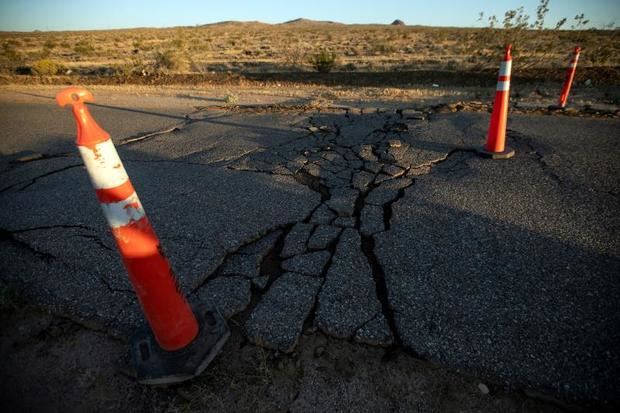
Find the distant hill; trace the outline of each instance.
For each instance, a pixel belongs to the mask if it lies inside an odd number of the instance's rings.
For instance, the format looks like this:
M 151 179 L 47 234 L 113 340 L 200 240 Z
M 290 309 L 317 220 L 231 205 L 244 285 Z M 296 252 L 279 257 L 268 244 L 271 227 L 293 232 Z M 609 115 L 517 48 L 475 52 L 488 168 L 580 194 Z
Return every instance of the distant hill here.
M 274 24 L 257 21 L 223 21 L 199 25 L 198 27 L 205 27 L 228 26 L 238 27 L 249 26 L 275 26 L 302 27 L 323 26 L 327 25 L 332 26 L 382 26 L 387 24 L 377 23 L 353 24 L 347 24 L 339 22 L 326 20 L 315 20 L 303 18 L 299 18 Z M 403 26 L 406 24 L 401 20 L 397 19 L 390 25 L 399 25 Z
M 198 27 L 203 27 L 222 26 L 226 25 L 235 26 L 256 25 L 269 25 L 269 24 L 258 21 L 238 21 L 230 20 L 228 21 L 222 21 L 213 23 L 209 23 L 201 25 Z
M 333 25 L 343 25 L 343 23 L 336 22 L 332 21 L 320 21 L 302 18 L 299 18 L 292 20 L 281 23 L 279 24 L 284 25 L 300 25 L 298 26 L 309 25 L 307 26 L 314 25 L 326 24 Z

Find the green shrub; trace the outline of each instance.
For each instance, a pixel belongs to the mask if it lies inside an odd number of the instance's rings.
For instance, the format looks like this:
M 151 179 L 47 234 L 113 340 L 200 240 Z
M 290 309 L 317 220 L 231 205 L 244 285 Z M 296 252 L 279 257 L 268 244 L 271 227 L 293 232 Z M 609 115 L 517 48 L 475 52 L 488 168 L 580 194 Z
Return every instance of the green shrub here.
M 57 63 L 49 59 L 42 59 L 35 62 L 32 66 L 32 70 L 35 74 L 44 76 L 47 75 L 56 75 L 61 68 Z
M 74 52 L 80 54 L 89 54 L 93 52 L 94 52 L 95 48 L 94 47 L 89 41 L 85 40 L 80 40 L 74 47 Z
M 179 53 L 173 50 L 168 49 L 163 51 L 157 51 L 155 54 L 155 68 L 159 70 L 168 71 L 182 71 L 186 69 L 188 64 L 185 58 Z
M 0 54 L 4 56 L 8 59 L 15 60 L 19 59 L 22 57 L 20 52 L 16 50 L 13 44 L 9 42 L 5 42 L 2 46 L 2 49 L 0 50 Z
M 133 58 L 130 62 L 126 62 L 121 64 L 117 64 L 112 66 L 113 74 L 123 80 L 127 80 L 136 75 L 142 75 L 148 72 L 148 68 L 140 58 Z
M 314 54 L 309 58 L 309 62 L 315 70 L 321 73 L 327 73 L 331 71 L 334 67 L 336 63 L 336 54 L 332 52 L 326 50 L 322 50 L 319 52 Z
M 170 41 L 171 48 L 172 47 L 178 49 L 183 49 L 185 46 L 185 42 L 183 38 L 176 38 Z
M 21 39 L 8 39 L 3 45 L 3 47 L 17 47 L 22 45 L 22 43 Z
M 12 73 L 19 67 L 23 65 L 24 59 L 23 55 L 15 49 L 12 43 L 7 42 L 2 45 L 0 49 L 0 72 L 5 73 Z
M 51 49 L 49 49 L 44 47 L 44 48 L 33 54 L 32 53 L 28 54 L 33 58 L 43 59 L 47 59 L 51 54 L 52 53 Z
M 49 50 L 54 49 L 57 45 L 52 39 L 48 39 L 44 44 L 44 48 Z
M 395 46 L 389 42 L 376 42 L 372 44 L 371 48 L 371 52 L 375 53 L 376 54 L 386 54 L 393 53 L 397 50 Z
M 225 104 L 228 105 L 236 105 L 238 102 L 238 97 L 236 94 L 229 92 L 225 95 L 224 100 Z

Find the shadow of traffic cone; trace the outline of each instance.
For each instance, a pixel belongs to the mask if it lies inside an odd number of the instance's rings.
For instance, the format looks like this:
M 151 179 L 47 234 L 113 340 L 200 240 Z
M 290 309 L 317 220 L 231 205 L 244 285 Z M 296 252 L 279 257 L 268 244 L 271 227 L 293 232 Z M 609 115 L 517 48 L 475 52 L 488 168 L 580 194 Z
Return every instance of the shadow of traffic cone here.
M 565 108 L 567 101 L 572 85 L 575 76 L 577 64 L 579 59 L 581 48 L 579 47 L 575 47 L 571 58 L 569 66 L 567 70 L 565 81 L 562 88 L 561 94 L 559 99 L 558 108 L 563 109 Z
M 190 379 L 200 374 L 220 351 L 230 334 L 228 326 L 222 316 L 214 310 L 198 306 L 192 309 L 181 292 L 168 261 L 161 250 L 159 241 L 148 219 L 108 133 L 101 128 L 92 117 L 85 103 L 94 100 L 90 92 L 82 88 L 71 87 L 59 92 L 55 99 L 60 106 L 71 105 L 77 126 L 77 145 L 105 217 L 111 229 L 134 290 L 150 328 L 146 326 L 138 331 L 132 339 L 130 352 L 138 381 L 148 384 L 168 384 Z
M 512 157 L 515 153 L 513 149 L 505 147 L 506 127 L 509 104 L 510 84 L 510 80 L 512 60 L 511 53 L 512 45 L 507 45 L 505 51 L 504 57 L 500 67 L 494 103 L 491 118 L 486 145 L 477 152 L 482 156 L 494 159 L 507 159 Z

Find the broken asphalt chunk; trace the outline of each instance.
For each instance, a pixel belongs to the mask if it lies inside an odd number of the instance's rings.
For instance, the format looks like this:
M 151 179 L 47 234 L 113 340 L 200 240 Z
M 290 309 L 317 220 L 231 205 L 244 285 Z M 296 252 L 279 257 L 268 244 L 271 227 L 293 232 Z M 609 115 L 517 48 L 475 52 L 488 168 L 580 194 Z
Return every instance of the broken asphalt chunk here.
M 310 218 L 310 223 L 317 224 L 328 224 L 337 216 L 334 212 L 330 210 L 328 206 L 323 204 L 317 208 L 312 215 L 311 220 Z
M 313 225 L 302 223 L 296 223 L 287 235 L 284 241 L 284 246 L 280 256 L 283 258 L 288 258 L 295 255 L 303 254 L 306 250 L 306 244 L 314 227 Z
M 372 204 L 381 206 L 398 198 L 400 190 L 405 188 L 412 184 L 412 180 L 408 178 L 397 178 L 383 183 L 379 186 L 371 191 L 365 200 L 366 204 Z
M 304 322 L 314 305 L 316 295 L 321 286 L 322 279 L 293 273 L 286 273 L 276 279 L 271 287 L 262 297 L 260 301 L 249 317 L 244 326 L 245 333 L 249 340 L 255 344 L 271 349 L 289 353 L 293 351 L 302 332 Z
M 361 239 L 359 233 L 353 229 L 346 229 L 341 236 L 318 299 L 318 305 L 315 319 L 318 326 L 326 333 L 338 338 L 348 338 L 353 336 L 358 329 L 380 312 L 382 307 L 376 295 L 375 284 L 371 268 L 366 257 L 361 250 Z
M 379 313 L 371 320 L 359 329 L 355 334 L 354 339 L 356 342 L 375 346 L 389 347 L 393 342 L 394 338 L 386 319 L 382 313 Z
M 232 276 L 230 277 L 219 277 L 212 280 L 207 283 L 198 290 L 197 295 L 200 302 L 203 302 L 218 309 L 225 318 L 229 318 L 236 314 L 241 312 L 249 305 L 251 297 L 251 290 L 250 281 L 243 277 L 239 276 Z
M 258 276 L 260 271 L 260 267 L 263 257 L 261 254 L 254 254 L 250 255 L 242 254 L 232 254 L 226 259 L 222 268 L 222 275 L 240 275 L 249 278 L 253 278 Z
M 294 256 L 282 262 L 282 270 L 290 272 L 295 272 L 306 275 L 315 276 L 320 276 L 331 255 L 328 251 L 318 251 Z
M 283 232 L 280 230 L 276 230 L 266 235 L 258 240 L 251 243 L 241 248 L 237 253 L 242 254 L 252 255 L 257 254 L 264 258 L 273 248 L 278 239 Z
M 360 218 L 361 220 L 360 232 L 365 236 L 371 236 L 374 234 L 385 230 L 384 222 L 383 217 L 383 207 L 375 205 L 367 204 L 362 209 Z
M 359 194 L 357 190 L 346 188 L 338 188 L 332 191 L 332 197 L 325 203 L 340 216 L 352 216 L 354 211 L 356 201 Z
M 343 229 L 336 227 L 328 225 L 319 225 L 315 230 L 308 242 L 309 249 L 319 250 L 326 249 L 338 236 Z
M 365 171 L 359 171 L 354 174 L 352 180 L 352 185 L 359 190 L 363 191 L 374 181 L 375 175 Z

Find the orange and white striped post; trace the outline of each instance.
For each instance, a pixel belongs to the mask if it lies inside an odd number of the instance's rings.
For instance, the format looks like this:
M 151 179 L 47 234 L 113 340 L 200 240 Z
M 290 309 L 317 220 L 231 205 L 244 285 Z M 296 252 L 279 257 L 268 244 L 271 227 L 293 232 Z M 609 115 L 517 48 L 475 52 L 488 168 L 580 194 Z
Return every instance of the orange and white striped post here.
M 575 47 L 571 58 L 569 66 L 567 70 L 565 81 L 563 85 L 558 105 L 561 109 L 565 108 L 572 84 L 575 76 L 577 64 L 580 56 L 581 48 L 579 47 Z
M 512 45 L 507 45 L 505 49 L 505 54 L 501 64 L 499 73 L 491 119 L 487 137 L 487 141 L 484 147 L 478 150 L 481 155 L 487 157 L 494 159 L 507 159 L 514 156 L 514 150 L 505 147 L 505 142 L 507 119 L 509 104 L 511 74 L 512 58 L 511 53 Z
M 189 348 L 200 336 L 201 324 L 179 288 L 169 263 L 161 250 L 159 241 L 145 213 L 144 209 L 126 172 L 109 134 L 96 123 L 84 103 L 95 100 L 87 89 L 71 87 L 59 92 L 55 99 L 60 106 L 71 105 L 77 125 L 77 145 L 105 217 L 110 227 L 133 287 L 156 342 L 137 349 L 144 358 L 137 363 L 157 363 L 168 354 Z M 165 362 L 166 366 L 149 366 L 146 376 L 138 371 L 138 378 L 145 383 L 157 384 L 181 381 L 190 377 L 186 365 L 180 373 L 177 367 Z M 157 360 L 151 360 L 154 353 L 160 352 L 157 356 Z

